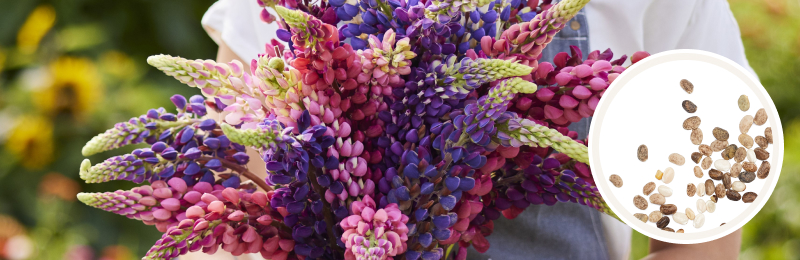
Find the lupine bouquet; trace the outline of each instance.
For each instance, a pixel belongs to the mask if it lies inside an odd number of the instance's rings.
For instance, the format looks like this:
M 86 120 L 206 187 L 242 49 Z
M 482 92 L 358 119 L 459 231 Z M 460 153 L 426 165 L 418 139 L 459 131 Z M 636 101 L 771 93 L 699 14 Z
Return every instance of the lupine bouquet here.
M 590 52 L 586 61 L 578 48 L 556 55 L 552 62 L 539 61 L 543 48 L 589 0 L 566 0 L 556 4 L 531 0 L 329 0 L 325 1 L 257 0 L 262 7 L 261 20 L 279 23 L 278 37 L 266 45 L 266 51 L 247 66 L 237 61 L 221 63 L 159 55 L 148 58 L 148 63 L 203 93 L 187 99 L 177 94 L 171 98 L 177 112 L 159 108 L 120 124 L 93 139 L 82 149 L 85 156 L 127 145 L 148 144 L 130 154 L 116 156 L 94 165 L 85 159 L 80 168 L 80 177 L 90 183 L 124 180 L 148 184 L 126 191 L 78 194 L 85 204 L 154 225 L 163 235 L 148 252 L 144 259 L 172 259 L 195 250 L 211 254 L 221 249 L 235 255 L 257 252 L 267 259 L 465 259 L 469 245 L 485 253 L 495 220 L 501 217 L 513 219 L 530 205 L 553 205 L 560 202 L 579 203 L 613 216 L 595 187 L 588 165 L 587 146 L 566 126 L 592 115 L 607 86 L 624 70 L 625 55 L 613 61 L 611 50 Z M 249 170 L 247 148 L 258 151 L 268 171 L 264 180 Z M 641 51 L 632 57 L 633 63 L 649 55 Z

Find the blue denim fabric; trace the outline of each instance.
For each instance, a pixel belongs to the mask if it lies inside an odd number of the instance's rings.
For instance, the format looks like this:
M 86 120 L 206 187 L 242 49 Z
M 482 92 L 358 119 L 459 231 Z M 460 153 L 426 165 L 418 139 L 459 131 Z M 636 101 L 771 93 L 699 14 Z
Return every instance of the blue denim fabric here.
M 592 208 L 578 204 L 568 203 L 559 203 L 554 206 L 533 205 L 527 209 L 514 220 L 510 220 L 502 218 L 494 222 L 495 229 L 492 235 L 487 238 L 491 244 L 491 248 L 484 254 L 479 253 L 472 248 L 469 249 L 468 260 L 487 259 L 499 260 L 530 259 L 593 259 L 604 260 L 609 258 L 600 219 L 600 213 Z M 553 41 L 544 49 L 542 61 L 551 61 L 558 52 L 568 52 L 571 45 L 579 46 L 583 53 L 585 59 L 589 51 L 587 20 L 583 9 L 577 16 L 570 21 L 562 31 L 555 35 Z M 586 138 L 589 128 L 590 119 L 588 118 L 570 126 L 571 130 L 578 132 L 580 139 Z M 580 26 L 577 30 L 573 30 L 570 25 L 576 20 Z

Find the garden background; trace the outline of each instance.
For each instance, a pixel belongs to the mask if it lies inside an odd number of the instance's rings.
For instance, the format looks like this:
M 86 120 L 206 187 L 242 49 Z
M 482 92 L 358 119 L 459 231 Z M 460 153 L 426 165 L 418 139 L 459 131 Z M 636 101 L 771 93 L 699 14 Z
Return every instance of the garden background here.
M 94 192 L 133 188 L 132 182 L 120 182 L 86 185 L 78 177 L 81 147 L 92 137 L 119 122 L 143 113 L 149 108 L 170 105 L 169 96 L 178 93 L 189 96 L 196 92 L 146 64 L 146 56 L 163 53 L 185 57 L 214 59 L 217 48 L 198 23 L 213 0 L 127 1 L 73 0 L 49 1 L 22 1 L 0 0 L 0 76 L 0 214 L 0 259 L 95 259 L 118 260 L 139 259 L 160 236 L 156 229 L 132 220 L 88 207 L 76 201 L 77 192 Z M 800 197 L 800 84 L 800 0 L 730 0 L 730 5 L 739 24 L 749 61 L 776 104 L 784 127 L 786 156 L 779 184 L 769 202 L 754 219 L 744 227 L 741 259 L 800 259 Z M 647 254 L 648 238 L 634 231 L 631 259 L 638 259 Z M 121 152 L 115 151 L 91 156 L 92 161 L 100 161 Z

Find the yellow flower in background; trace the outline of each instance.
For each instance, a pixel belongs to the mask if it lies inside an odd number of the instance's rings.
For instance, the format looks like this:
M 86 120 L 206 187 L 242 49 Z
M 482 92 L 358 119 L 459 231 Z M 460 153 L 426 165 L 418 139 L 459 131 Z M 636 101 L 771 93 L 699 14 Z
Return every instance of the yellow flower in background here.
M 12 130 L 5 144 L 7 150 L 19 158 L 23 166 L 27 168 L 36 169 L 41 168 L 52 161 L 54 152 L 53 143 L 53 126 L 51 121 L 44 117 L 38 116 L 25 116 L 20 119 Z
M 17 36 L 17 45 L 21 53 L 30 54 L 35 52 L 41 40 L 52 27 L 56 19 L 55 9 L 50 5 L 44 4 L 46 5 L 41 5 L 35 8 L 28 17 L 20 29 Z
M 124 53 L 117 51 L 107 51 L 102 54 L 99 61 L 100 67 L 105 73 L 111 75 L 120 79 L 128 79 L 135 78 L 140 76 L 140 71 L 138 67 L 136 62 Z
M 63 113 L 71 114 L 77 119 L 81 119 L 93 110 L 98 99 L 101 95 L 101 83 L 98 71 L 92 61 L 85 58 L 69 57 L 62 57 L 48 65 L 51 76 L 48 86 L 45 86 L 33 95 L 35 103 L 45 114 L 52 115 Z

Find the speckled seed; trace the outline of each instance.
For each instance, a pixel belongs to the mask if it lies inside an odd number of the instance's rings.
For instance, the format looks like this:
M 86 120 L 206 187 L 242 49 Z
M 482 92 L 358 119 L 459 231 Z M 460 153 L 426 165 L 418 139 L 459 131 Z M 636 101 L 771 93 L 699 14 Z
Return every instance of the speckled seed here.
M 750 103 L 748 97 L 745 95 L 741 95 L 738 100 L 738 106 L 741 111 L 745 111 L 749 110 L 750 106 Z
M 679 212 L 675 212 L 673 215 L 673 220 L 677 223 L 681 225 L 683 225 L 687 224 L 689 219 L 688 218 L 686 215 L 686 214 Z
M 660 211 L 656 210 L 658 211 L 654 211 L 649 214 L 648 219 L 651 222 L 655 223 L 663 217 L 663 215 Z
M 753 150 L 755 155 L 758 160 L 766 160 L 769 158 L 770 154 L 764 148 L 758 147 L 754 149 Z
M 706 195 L 705 192 L 705 184 L 701 182 L 697 184 L 697 193 L 696 193 L 698 197 L 702 197 Z
M 695 164 L 698 164 L 702 159 L 703 155 L 701 153 L 697 152 L 693 152 L 690 157 L 693 162 L 695 162 Z
M 720 159 L 721 160 L 716 160 L 714 163 L 714 167 L 719 170 L 724 172 L 730 170 L 731 166 L 730 162 L 728 160 L 724 160 Z
M 739 174 L 739 180 L 744 183 L 749 183 L 753 181 L 756 177 L 756 175 L 754 172 L 746 171 Z
M 612 174 L 609 179 L 612 184 L 616 187 L 618 188 L 623 186 L 623 182 L 621 177 L 620 176 L 616 174 Z
M 758 110 L 754 117 L 753 123 L 756 125 L 762 125 L 767 122 L 768 117 L 764 108 L 762 108 Z
M 734 163 L 731 168 L 730 174 L 732 178 L 738 178 L 739 175 L 742 170 L 742 166 L 741 163 Z
M 751 203 L 757 198 L 757 194 L 753 192 L 746 192 L 742 197 L 742 201 L 745 203 Z
M 690 183 L 688 184 L 687 185 L 687 196 L 692 197 L 694 196 L 696 192 L 696 188 L 695 184 L 691 183 Z
M 671 167 L 667 167 L 664 172 L 663 176 L 661 180 L 663 182 L 666 184 L 669 184 L 674 178 L 674 171 Z
M 732 183 L 732 190 L 739 192 L 741 192 L 745 190 L 746 189 L 746 185 L 742 182 L 740 181 L 736 181 Z
M 643 187 L 643 191 L 644 195 L 649 195 L 655 190 L 656 186 L 657 185 L 653 182 L 649 182 Z
M 666 202 L 664 196 L 658 193 L 654 193 L 648 198 L 650 199 L 650 203 L 658 205 L 661 205 L 665 203 Z
M 728 160 L 732 159 L 735 155 L 736 151 L 738 147 L 734 144 L 731 144 L 725 148 L 721 153 L 722 159 L 727 160 Z
M 746 159 L 747 150 L 743 147 L 739 147 L 736 151 L 733 160 L 737 163 L 743 162 L 745 158 Z
M 695 145 L 699 145 L 702 143 L 703 137 L 703 133 L 701 129 L 699 128 L 695 128 L 697 129 L 693 129 L 690 134 L 690 141 Z
M 707 179 L 704 184 L 705 188 L 706 195 L 710 195 L 714 194 L 715 188 L 713 180 Z
M 770 172 L 771 166 L 769 162 L 767 161 L 763 161 L 761 165 L 759 167 L 757 173 L 756 171 L 758 179 L 763 179 L 767 178 Z
M 706 201 L 706 208 L 707 212 L 712 213 L 714 213 L 716 208 L 716 202 L 709 200 L 710 201 Z
M 686 215 L 688 219 L 693 220 L 694 220 L 695 216 L 695 215 L 694 211 L 690 208 L 686 208 L 685 211 L 685 215 Z
M 669 187 L 665 185 L 660 185 L 658 188 L 658 192 L 664 196 L 665 197 L 669 197 L 673 194 L 673 190 Z
M 702 214 L 702 213 L 706 212 L 706 204 L 704 200 L 702 199 L 698 199 L 696 202 L 696 207 L 698 211 L 698 214 Z
M 715 140 L 711 143 L 711 145 L 710 146 L 714 152 L 719 152 L 725 149 L 729 144 L 727 141 Z
M 664 215 L 671 215 L 677 212 L 677 206 L 673 204 L 663 204 L 665 205 L 661 205 L 660 210 Z
M 681 155 L 677 153 L 671 153 L 668 158 L 669 162 L 670 162 L 679 166 L 682 166 L 685 162 L 685 158 Z
M 726 192 L 726 196 L 729 200 L 734 201 L 738 201 L 741 199 L 741 195 L 737 192 L 733 190 L 727 190 Z
M 729 135 L 728 131 L 719 127 L 715 127 L 712 131 L 712 135 L 718 140 L 723 141 L 727 141 L 729 137 Z
M 689 81 L 685 79 L 683 79 L 680 81 L 680 85 L 683 90 L 690 94 L 693 92 L 693 88 L 694 88 L 693 84 Z
M 675 232 L 678 233 L 685 233 L 684 230 L 685 229 L 679 229 Z
M 759 147 L 764 148 L 768 148 L 768 141 L 765 137 L 761 136 L 756 136 L 755 138 L 755 142 Z
M 663 172 L 661 170 L 657 170 L 657 173 L 656 171 L 655 177 L 657 180 L 661 180 L 663 177 Z
M 713 164 L 713 160 L 709 157 L 705 157 L 701 163 L 701 166 L 703 170 L 705 170 L 709 169 L 712 164 Z
M 636 195 L 633 200 L 634 204 L 638 209 L 643 210 L 647 209 L 648 205 L 647 201 L 642 196 L 638 195 Z
M 742 167 L 745 171 L 755 172 L 757 171 L 757 167 L 755 163 L 753 162 L 743 162 Z
M 724 173 L 723 176 L 722 180 L 724 188 L 726 189 L 730 189 L 732 184 L 731 175 L 728 173 Z
M 723 172 L 719 170 L 711 168 L 708 173 L 710 178 L 714 180 L 721 180 L 723 175 Z
M 643 144 L 639 146 L 637 150 L 637 157 L 639 161 L 645 162 L 648 158 L 648 149 L 646 145 Z
M 683 128 L 686 130 L 690 130 L 697 129 L 701 123 L 701 119 L 697 116 L 693 116 L 686 119 L 683 123 Z
M 765 127 L 765 135 L 764 135 L 770 145 L 771 144 L 773 143 L 773 136 L 771 127 L 767 127 L 766 129 Z
M 713 152 L 713 151 L 710 146 L 705 144 L 701 144 L 698 148 L 699 152 L 706 156 L 711 156 Z
M 694 220 L 693 221 L 693 225 L 694 227 L 699 229 L 700 228 L 704 225 L 705 217 L 702 213 L 696 215 Z
M 749 115 L 747 115 L 743 117 L 740 122 L 739 127 L 741 133 L 747 133 L 751 127 L 753 123 L 754 119 L 753 116 Z
M 693 170 L 694 174 L 697 178 L 702 178 L 704 174 L 700 166 L 694 166 Z
M 645 214 L 641 213 L 636 213 L 635 212 L 634 217 L 645 223 L 647 222 L 648 218 L 649 217 Z
M 725 197 L 725 189 L 723 185 L 721 184 L 717 184 L 715 188 L 715 195 L 717 198 L 721 198 Z
M 689 100 L 685 100 L 682 102 L 682 106 L 684 110 L 688 113 L 694 113 L 697 111 L 697 107 L 694 103 Z
M 747 152 L 747 160 L 751 162 L 756 162 L 757 159 L 755 153 L 753 149 L 748 149 Z
M 656 223 L 657 227 L 662 229 L 666 227 L 669 223 L 670 221 L 669 217 L 665 216 L 664 216 Z
M 751 149 L 754 143 L 754 139 L 750 136 L 744 133 L 739 135 L 738 140 L 741 145 L 749 149 L 750 147 Z

